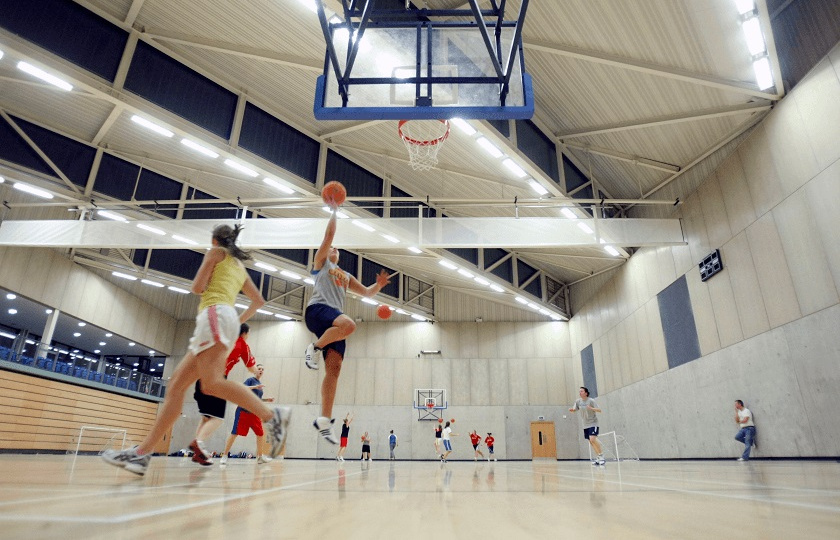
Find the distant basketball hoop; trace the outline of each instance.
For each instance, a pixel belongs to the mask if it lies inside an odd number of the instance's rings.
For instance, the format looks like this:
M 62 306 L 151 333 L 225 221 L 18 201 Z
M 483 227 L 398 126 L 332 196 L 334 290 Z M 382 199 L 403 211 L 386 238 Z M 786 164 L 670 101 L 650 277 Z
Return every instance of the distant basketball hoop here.
M 426 408 L 430 411 L 434 409 L 436 405 L 436 402 L 435 398 L 427 398 L 426 401 Z
M 429 170 L 438 164 L 437 154 L 450 133 L 450 120 L 403 120 L 399 121 L 398 132 L 408 151 L 410 164 L 414 170 Z

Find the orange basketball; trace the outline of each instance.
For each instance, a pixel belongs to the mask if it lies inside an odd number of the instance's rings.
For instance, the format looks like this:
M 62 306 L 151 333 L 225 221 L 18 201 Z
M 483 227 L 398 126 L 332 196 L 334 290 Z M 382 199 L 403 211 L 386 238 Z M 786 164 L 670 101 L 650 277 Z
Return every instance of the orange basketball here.
M 438 421 L 439 423 L 443 423 L 443 419 L 441 418 L 439 418 Z
M 450 421 L 451 424 L 454 424 L 455 423 L 455 419 L 453 417 Z
M 322 199 L 326 204 L 331 205 L 340 206 L 346 200 L 346 189 L 339 181 L 331 181 L 324 185 L 322 192 Z
M 384 320 L 390 318 L 390 317 L 392 313 L 388 305 L 380 305 L 377 310 L 377 314 L 380 318 Z

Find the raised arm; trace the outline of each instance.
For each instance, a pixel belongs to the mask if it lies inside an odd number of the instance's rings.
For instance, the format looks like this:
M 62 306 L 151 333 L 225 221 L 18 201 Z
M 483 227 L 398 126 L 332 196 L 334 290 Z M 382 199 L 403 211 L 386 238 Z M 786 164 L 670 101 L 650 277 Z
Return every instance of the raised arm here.
M 313 267 L 316 271 L 321 269 L 327 260 L 332 245 L 336 230 L 337 216 L 337 208 L 334 206 L 333 211 L 328 223 L 323 240 L 315 255 L 313 263 Z
M 388 274 L 383 268 L 376 277 L 376 283 L 366 287 L 359 282 L 355 277 L 351 276 L 350 279 L 349 289 L 356 294 L 367 297 L 371 297 L 375 295 L 383 288 L 391 282 Z
M 244 323 L 254 315 L 257 309 L 261 308 L 265 303 L 261 293 L 252 280 L 249 275 L 246 275 L 246 280 L 242 287 L 242 291 L 251 301 L 251 302 L 247 309 L 240 315 L 239 319 L 240 323 Z M 253 373 L 256 372 L 254 367 Z

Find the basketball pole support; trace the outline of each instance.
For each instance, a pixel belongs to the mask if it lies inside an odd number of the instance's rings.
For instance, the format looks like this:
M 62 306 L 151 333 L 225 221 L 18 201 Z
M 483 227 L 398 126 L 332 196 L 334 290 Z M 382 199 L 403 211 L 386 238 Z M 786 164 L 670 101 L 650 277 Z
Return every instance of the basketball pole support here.
M 121 450 L 125 449 L 126 440 L 127 436 L 127 430 L 118 428 L 105 428 L 97 426 L 81 426 L 80 428 L 76 449 L 74 455 L 77 456 L 79 451 L 83 434 L 85 430 L 93 431 L 97 431 L 122 432 L 123 435 L 121 447 Z

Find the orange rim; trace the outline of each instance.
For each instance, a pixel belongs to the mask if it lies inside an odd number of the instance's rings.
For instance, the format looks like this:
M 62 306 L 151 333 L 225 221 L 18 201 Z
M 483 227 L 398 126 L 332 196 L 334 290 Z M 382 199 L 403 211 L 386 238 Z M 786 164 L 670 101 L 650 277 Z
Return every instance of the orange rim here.
M 437 120 L 446 126 L 446 132 L 440 137 L 430 140 L 416 140 L 403 133 L 402 129 L 404 124 L 412 120 L 400 120 L 398 126 L 398 132 L 403 141 L 407 142 L 407 143 L 419 146 L 431 146 L 436 145 L 446 140 L 450 132 L 450 124 L 448 120 Z

